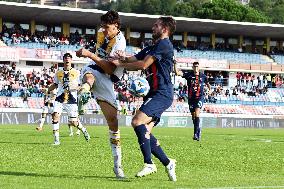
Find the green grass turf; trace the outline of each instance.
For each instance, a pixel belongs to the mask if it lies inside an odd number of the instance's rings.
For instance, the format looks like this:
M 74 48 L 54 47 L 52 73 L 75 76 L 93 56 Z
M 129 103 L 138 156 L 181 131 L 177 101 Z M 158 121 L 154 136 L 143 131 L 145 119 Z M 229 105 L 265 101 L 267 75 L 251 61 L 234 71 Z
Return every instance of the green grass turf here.
M 174 183 L 169 181 L 163 166 L 154 158 L 158 168 L 157 173 L 144 178 L 135 178 L 134 175 L 142 168 L 143 163 L 136 137 L 132 128 L 121 127 L 123 151 L 123 164 L 125 172 L 128 178 L 124 180 L 116 180 L 112 171 L 112 164 L 111 152 L 108 141 L 108 127 L 87 127 L 92 137 L 88 144 L 82 136 L 69 137 L 67 125 L 61 126 L 61 146 L 50 146 L 53 141 L 51 127 L 46 125 L 43 132 L 36 132 L 35 125 L 25 126 L 16 126 L 0 125 L 0 188 L 6 189 L 13 188 L 27 189 L 54 188 L 68 189 L 73 188 L 222 188 L 232 188 L 236 187 L 247 188 L 284 188 L 284 129 L 204 129 L 202 141 L 198 142 L 192 140 L 192 128 L 154 128 L 153 132 L 160 142 L 166 153 L 177 160 L 177 175 L 178 181 Z

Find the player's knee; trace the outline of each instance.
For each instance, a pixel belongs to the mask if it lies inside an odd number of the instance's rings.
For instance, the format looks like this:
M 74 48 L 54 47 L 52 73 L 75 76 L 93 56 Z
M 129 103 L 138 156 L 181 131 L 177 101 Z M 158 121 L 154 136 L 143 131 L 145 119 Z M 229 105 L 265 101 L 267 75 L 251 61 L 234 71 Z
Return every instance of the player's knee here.
M 72 126 L 76 126 L 74 127 L 78 126 L 78 119 L 76 118 L 69 118 L 69 124 Z
M 112 115 L 114 116 L 108 116 L 106 117 L 108 124 L 113 126 L 118 125 L 118 120 L 116 115 Z
M 152 148 L 159 146 L 160 146 L 159 140 L 155 139 L 157 140 L 152 140 L 151 138 L 150 143 L 151 143 L 151 147 L 154 147 Z
M 132 127 L 134 128 L 139 125 L 140 121 L 139 123 L 139 120 L 134 117 L 131 122 Z

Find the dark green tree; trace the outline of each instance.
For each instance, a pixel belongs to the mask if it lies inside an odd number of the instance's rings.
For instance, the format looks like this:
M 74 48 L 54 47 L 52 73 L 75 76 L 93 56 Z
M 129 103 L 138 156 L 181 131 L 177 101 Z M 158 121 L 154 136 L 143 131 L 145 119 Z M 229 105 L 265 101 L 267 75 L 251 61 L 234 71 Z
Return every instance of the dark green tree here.
M 196 10 L 195 15 L 196 17 L 201 18 L 205 18 L 231 21 L 229 20 L 239 21 L 244 22 L 242 21 L 255 22 L 269 22 L 269 20 L 266 16 L 254 9 L 243 5 L 234 0 L 212 0 L 212 2 L 205 3 L 202 5 L 200 9 Z
M 175 7 L 174 5 L 174 10 L 172 14 L 173 16 L 188 17 L 192 17 L 193 15 L 193 8 L 190 3 L 176 3 Z
M 272 22 L 272 23 L 283 24 L 284 24 L 284 4 L 280 4 L 282 5 L 279 5 L 273 8 L 269 14 L 270 18 L 271 16 Z

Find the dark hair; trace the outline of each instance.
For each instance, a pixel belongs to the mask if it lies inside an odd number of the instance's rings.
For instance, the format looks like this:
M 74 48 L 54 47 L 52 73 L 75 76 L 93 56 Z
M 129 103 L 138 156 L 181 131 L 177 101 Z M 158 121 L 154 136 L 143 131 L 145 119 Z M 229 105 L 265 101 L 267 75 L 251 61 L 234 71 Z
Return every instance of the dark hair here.
M 197 62 L 193 62 L 193 65 L 199 65 L 199 62 L 195 61 Z
M 169 16 L 167 17 L 160 17 L 159 19 L 164 27 L 167 27 L 170 33 L 168 34 L 171 35 L 175 32 L 176 28 L 176 22 L 173 17 Z
M 109 11 L 103 15 L 101 17 L 101 23 L 104 24 L 117 24 L 118 26 L 118 28 L 120 28 L 121 22 L 119 14 L 115 11 L 113 10 L 111 10 Z
M 63 56 L 63 60 L 68 57 L 72 58 L 72 55 L 69 53 L 65 53 Z

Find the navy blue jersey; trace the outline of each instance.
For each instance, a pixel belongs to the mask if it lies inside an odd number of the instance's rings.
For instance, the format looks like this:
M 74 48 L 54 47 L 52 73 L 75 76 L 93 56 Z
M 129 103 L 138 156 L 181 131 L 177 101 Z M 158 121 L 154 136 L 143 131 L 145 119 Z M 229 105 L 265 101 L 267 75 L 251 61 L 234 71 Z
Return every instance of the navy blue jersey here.
M 155 57 L 155 62 L 148 67 L 145 71 L 148 82 L 149 82 L 150 88 L 149 94 L 154 94 L 152 93 L 158 92 L 163 93 L 161 94 L 172 96 L 173 94 L 173 89 L 172 91 L 173 86 L 171 82 L 171 78 L 170 73 L 172 72 L 173 68 L 173 59 L 174 53 L 173 46 L 169 39 L 167 38 L 159 40 L 155 45 L 153 45 L 145 48 L 136 55 L 134 56 L 139 60 L 144 60 L 144 58 L 148 55 Z
M 201 73 L 198 74 L 200 75 L 196 75 L 192 72 L 184 72 L 183 75 L 183 79 L 184 77 L 187 81 L 188 89 L 188 98 L 192 100 L 197 99 L 203 98 L 205 94 L 204 93 L 204 87 L 208 82 L 208 80 L 205 74 Z

